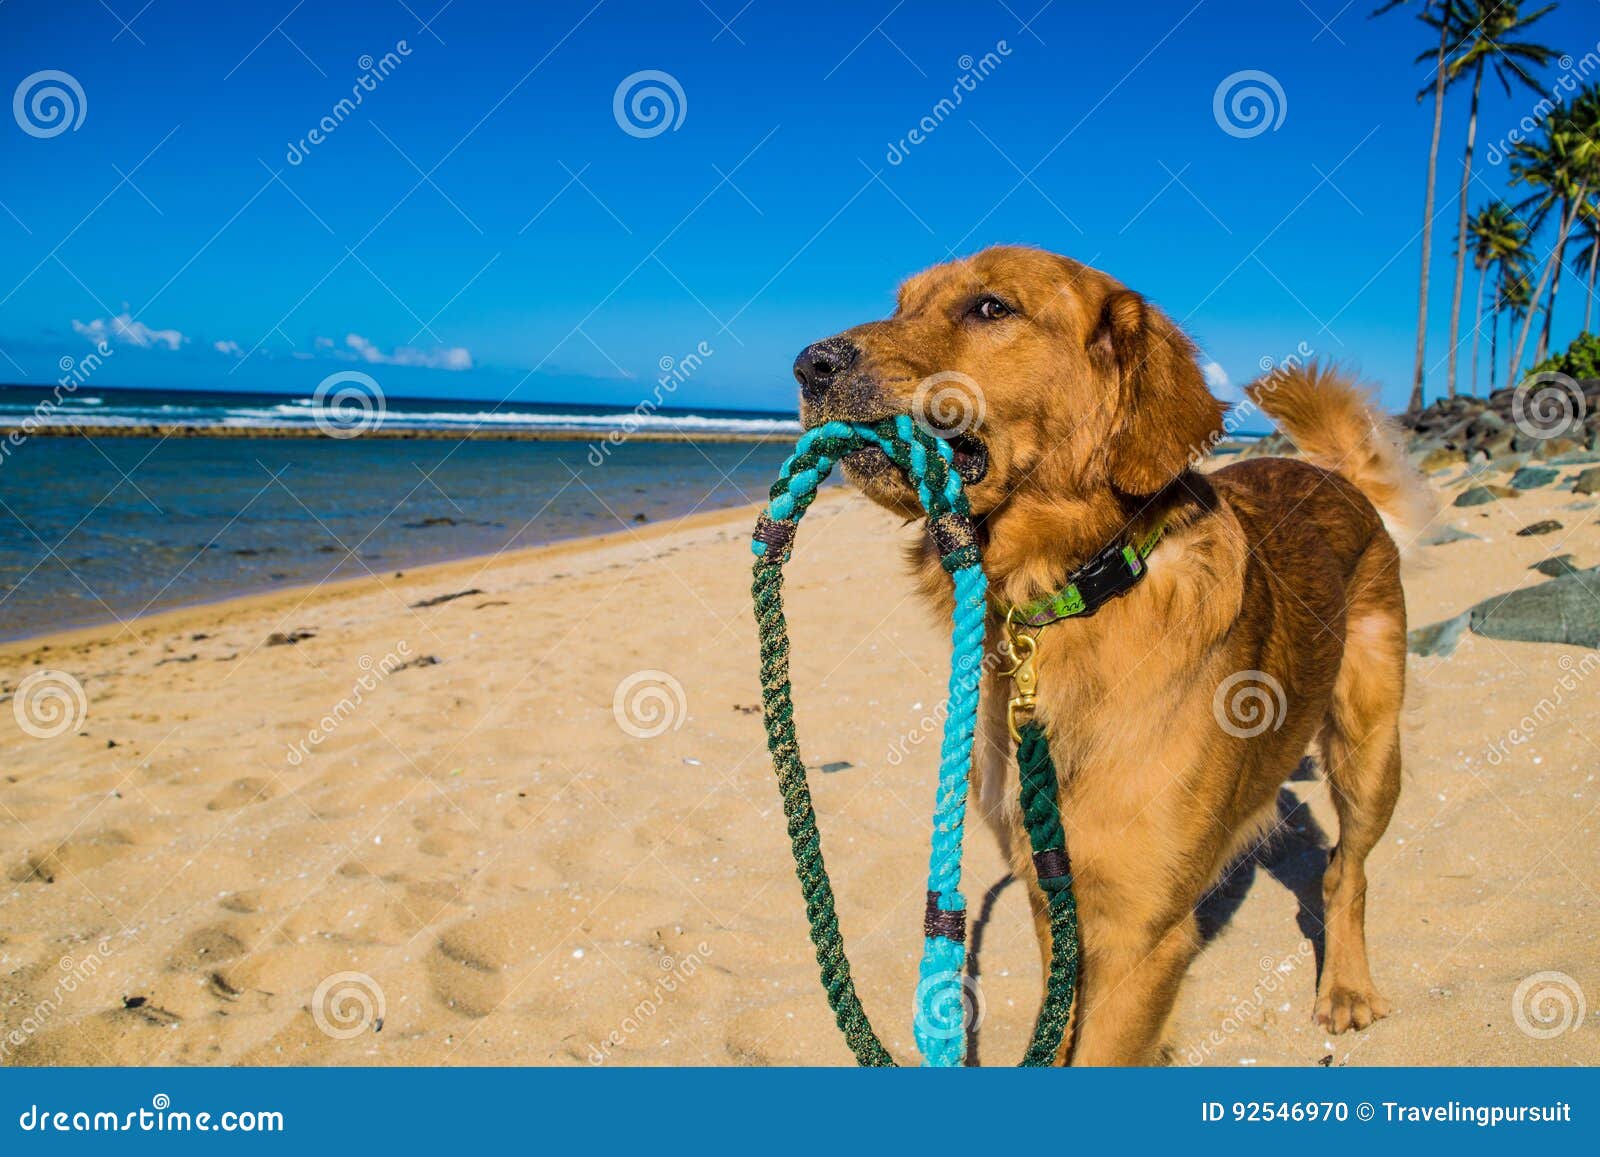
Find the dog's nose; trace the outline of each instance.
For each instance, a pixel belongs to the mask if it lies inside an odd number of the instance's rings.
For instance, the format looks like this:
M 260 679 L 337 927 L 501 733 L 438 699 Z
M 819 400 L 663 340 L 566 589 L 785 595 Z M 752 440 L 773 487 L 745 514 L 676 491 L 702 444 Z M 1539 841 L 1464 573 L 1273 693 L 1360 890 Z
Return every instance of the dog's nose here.
M 793 363 L 794 374 L 806 396 L 820 396 L 847 370 L 853 365 L 859 356 L 860 350 L 845 337 L 833 337 L 815 343 L 805 348 Z

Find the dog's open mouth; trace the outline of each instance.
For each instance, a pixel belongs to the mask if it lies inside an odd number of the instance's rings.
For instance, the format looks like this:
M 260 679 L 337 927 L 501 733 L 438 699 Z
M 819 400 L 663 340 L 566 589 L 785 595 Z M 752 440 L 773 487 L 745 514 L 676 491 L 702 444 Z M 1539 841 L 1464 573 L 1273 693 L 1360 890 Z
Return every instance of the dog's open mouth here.
M 989 453 L 982 440 L 970 433 L 944 436 L 952 451 L 954 467 L 965 485 L 972 486 L 982 481 L 989 471 Z M 891 463 L 883 451 L 875 447 L 867 447 L 850 453 L 844 460 L 862 475 L 875 476 L 888 469 Z

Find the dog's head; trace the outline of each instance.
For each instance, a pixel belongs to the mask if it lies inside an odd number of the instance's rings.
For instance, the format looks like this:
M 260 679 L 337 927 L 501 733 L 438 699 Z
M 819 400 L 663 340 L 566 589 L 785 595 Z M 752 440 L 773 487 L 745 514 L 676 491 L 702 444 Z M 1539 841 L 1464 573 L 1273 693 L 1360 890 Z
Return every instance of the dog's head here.
M 1160 311 L 1107 275 L 1064 257 L 1029 248 L 999 247 L 922 272 L 903 283 L 891 318 L 858 326 L 805 348 L 793 366 L 801 388 L 801 417 L 808 428 L 829 420 L 872 421 L 905 412 L 950 441 L 975 514 L 991 514 L 1013 505 L 1059 507 L 1109 496 L 1136 497 L 1159 492 L 1205 452 L 1222 430 L 1222 406 L 1208 393 L 1192 342 Z M 921 513 L 915 494 L 879 450 L 855 452 L 844 461 L 845 475 L 870 498 L 911 518 Z

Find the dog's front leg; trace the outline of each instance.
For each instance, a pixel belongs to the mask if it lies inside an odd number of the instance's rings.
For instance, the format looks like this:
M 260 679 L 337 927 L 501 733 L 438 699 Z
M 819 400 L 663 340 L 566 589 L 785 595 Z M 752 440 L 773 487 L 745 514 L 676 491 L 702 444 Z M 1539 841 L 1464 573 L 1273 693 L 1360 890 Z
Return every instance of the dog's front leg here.
M 1084 955 L 1079 988 L 1075 1035 L 1069 1057 L 1074 1065 L 1143 1065 L 1159 1063 L 1162 1033 L 1178 993 L 1179 985 L 1200 943 L 1192 913 L 1157 931 L 1143 921 L 1144 913 L 1121 911 L 1114 913 L 1098 904 L 1092 888 L 1078 890 Z

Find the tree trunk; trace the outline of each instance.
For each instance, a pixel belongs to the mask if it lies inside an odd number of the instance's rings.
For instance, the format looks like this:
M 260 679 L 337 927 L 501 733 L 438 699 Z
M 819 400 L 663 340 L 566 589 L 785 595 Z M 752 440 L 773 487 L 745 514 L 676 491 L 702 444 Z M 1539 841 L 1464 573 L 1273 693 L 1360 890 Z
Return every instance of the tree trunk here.
M 1488 264 L 1487 260 L 1479 269 L 1479 277 L 1476 294 L 1476 316 L 1472 339 L 1472 363 L 1471 392 L 1473 397 L 1478 397 L 1478 367 L 1481 342 L 1481 325 L 1484 312 L 1484 302 L 1483 291 Z
M 1545 315 L 1535 355 L 1535 363 L 1542 362 L 1548 356 L 1558 290 L 1564 271 L 1563 261 L 1565 247 L 1571 226 L 1582 203 L 1581 195 L 1579 201 L 1572 204 L 1570 214 L 1568 210 L 1569 203 L 1564 200 L 1560 220 L 1561 224 L 1552 258 L 1552 275 Z
M 1508 384 L 1512 384 L 1521 362 L 1537 311 L 1536 303 L 1543 297 L 1556 255 L 1552 253 L 1551 258 L 1546 261 L 1538 283 L 1531 297 L 1531 301 L 1524 319 L 1508 370 Z M 1572 221 L 1564 214 L 1559 225 L 1558 248 L 1563 245 Z M 1580 185 L 1578 195 L 1573 203 L 1581 205 L 1588 192 L 1588 184 Z
M 1431 256 L 1431 236 L 1445 84 L 1445 62 L 1450 22 L 1442 19 L 1439 43 L 1436 55 L 1432 138 L 1429 151 L 1425 192 L 1425 209 L 1422 233 L 1417 337 L 1413 387 L 1408 408 L 1412 412 L 1419 412 L 1423 407 L 1428 294 Z
M 1594 303 L 1596 282 L 1597 262 L 1600 258 L 1600 230 L 1591 239 L 1587 291 L 1583 332 L 1590 333 L 1591 315 Z
M 1496 375 L 1498 359 L 1498 322 L 1501 310 L 1497 292 L 1496 307 L 1491 318 L 1491 350 L 1490 373 L 1490 385 L 1489 396 L 1493 395 L 1496 389 Z
M 1447 378 L 1447 394 L 1453 398 L 1456 393 L 1456 381 L 1460 315 L 1466 263 L 1469 195 L 1481 85 L 1485 62 L 1480 58 L 1475 72 L 1471 98 L 1459 199 L 1456 261 L 1451 310 Z

